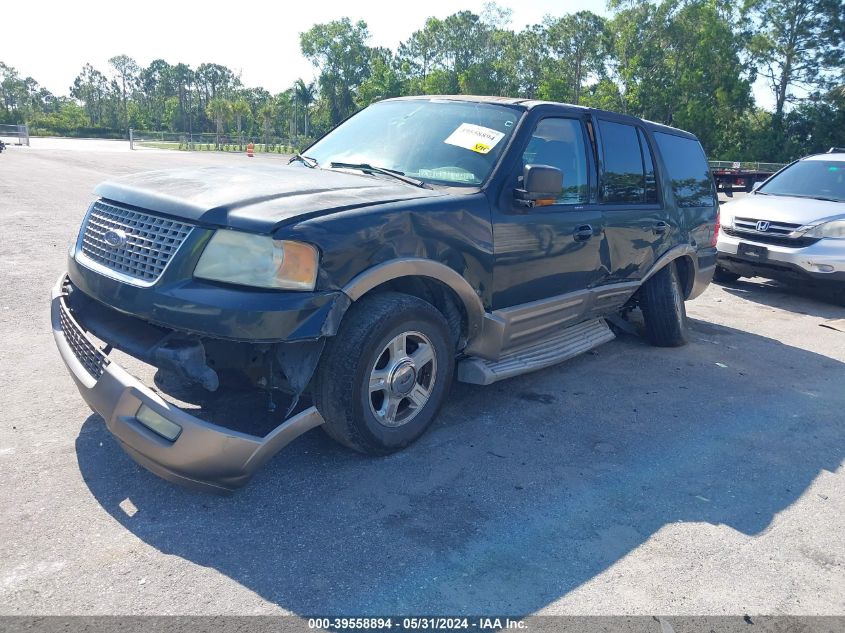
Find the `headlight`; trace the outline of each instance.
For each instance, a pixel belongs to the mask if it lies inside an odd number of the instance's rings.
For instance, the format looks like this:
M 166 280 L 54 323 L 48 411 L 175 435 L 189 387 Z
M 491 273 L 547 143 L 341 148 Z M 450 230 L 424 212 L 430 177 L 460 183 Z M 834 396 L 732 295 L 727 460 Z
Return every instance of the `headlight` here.
M 195 277 L 255 287 L 297 290 L 314 290 L 318 266 L 318 251 L 311 245 L 295 241 L 275 240 L 270 236 L 258 235 L 230 230 L 217 230 L 203 252 L 194 271 Z
M 805 237 L 822 238 L 845 239 L 845 219 L 839 219 L 820 224 L 813 227 L 804 233 Z

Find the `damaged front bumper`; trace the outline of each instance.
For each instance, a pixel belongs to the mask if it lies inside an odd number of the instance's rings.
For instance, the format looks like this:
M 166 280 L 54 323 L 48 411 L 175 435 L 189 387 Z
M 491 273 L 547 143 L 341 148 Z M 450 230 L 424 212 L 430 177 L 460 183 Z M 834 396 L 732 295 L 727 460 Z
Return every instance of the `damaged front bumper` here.
M 105 351 L 99 348 L 75 319 L 67 305 L 62 275 L 52 291 L 51 316 L 54 337 L 61 356 L 86 403 L 105 420 L 108 428 L 126 452 L 138 463 L 154 473 L 172 482 L 207 491 L 226 492 L 244 485 L 259 467 L 299 435 L 323 423 L 321 415 L 313 406 L 286 420 L 263 438 L 236 431 L 204 421 L 168 403 L 110 359 Z

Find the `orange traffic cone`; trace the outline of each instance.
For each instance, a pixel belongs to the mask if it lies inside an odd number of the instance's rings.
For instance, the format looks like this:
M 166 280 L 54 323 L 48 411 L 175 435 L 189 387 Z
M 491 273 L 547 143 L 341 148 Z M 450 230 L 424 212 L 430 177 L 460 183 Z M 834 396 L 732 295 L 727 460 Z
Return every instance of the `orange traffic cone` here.
M 254 155 L 254 145 L 251 141 L 247 146 L 247 156 L 249 157 L 253 157 Z

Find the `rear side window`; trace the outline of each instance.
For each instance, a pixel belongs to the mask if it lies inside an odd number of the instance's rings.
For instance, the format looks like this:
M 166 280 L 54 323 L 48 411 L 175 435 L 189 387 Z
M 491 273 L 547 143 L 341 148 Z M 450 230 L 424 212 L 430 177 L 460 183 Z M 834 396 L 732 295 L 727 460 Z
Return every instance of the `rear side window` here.
M 605 121 L 599 121 L 604 161 L 601 185 L 601 201 L 608 203 L 654 203 L 658 202 L 655 170 L 650 148 L 641 130 L 631 125 Z
M 697 140 L 658 132 L 654 136 L 666 167 L 678 207 L 706 207 L 715 205 L 713 185 L 712 179 L 703 149 Z

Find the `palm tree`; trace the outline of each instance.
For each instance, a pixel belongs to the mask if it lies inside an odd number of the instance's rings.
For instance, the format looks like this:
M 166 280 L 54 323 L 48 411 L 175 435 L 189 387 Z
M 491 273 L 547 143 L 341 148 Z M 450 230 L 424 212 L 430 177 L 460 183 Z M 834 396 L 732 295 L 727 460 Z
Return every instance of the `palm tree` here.
M 274 121 L 276 117 L 276 108 L 274 103 L 272 100 L 268 100 L 259 108 L 258 116 L 261 122 L 264 137 L 265 149 L 269 145 L 269 141 L 273 127 Z
M 209 117 L 215 121 L 216 127 L 216 148 L 220 149 L 220 136 L 223 132 L 224 125 L 231 115 L 232 111 L 232 105 L 228 100 L 218 97 L 209 101 L 206 108 L 206 112 Z
M 241 98 L 231 104 L 231 113 L 236 122 L 237 130 L 237 134 L 239 142 L 239 148 L 243 151 L 243 139 L 241 135 L 243 119 L 251 116 L 252 112 L 249 104 L 245 99 Z
M 308 137 L 308 113 L 310 105 L 316 100 L 316 88 L 314 80 L 307 85 L 301 77 L 294 83 L 294 94 L 296 103 L 302 103 L 304 114 L 304 136 Z

